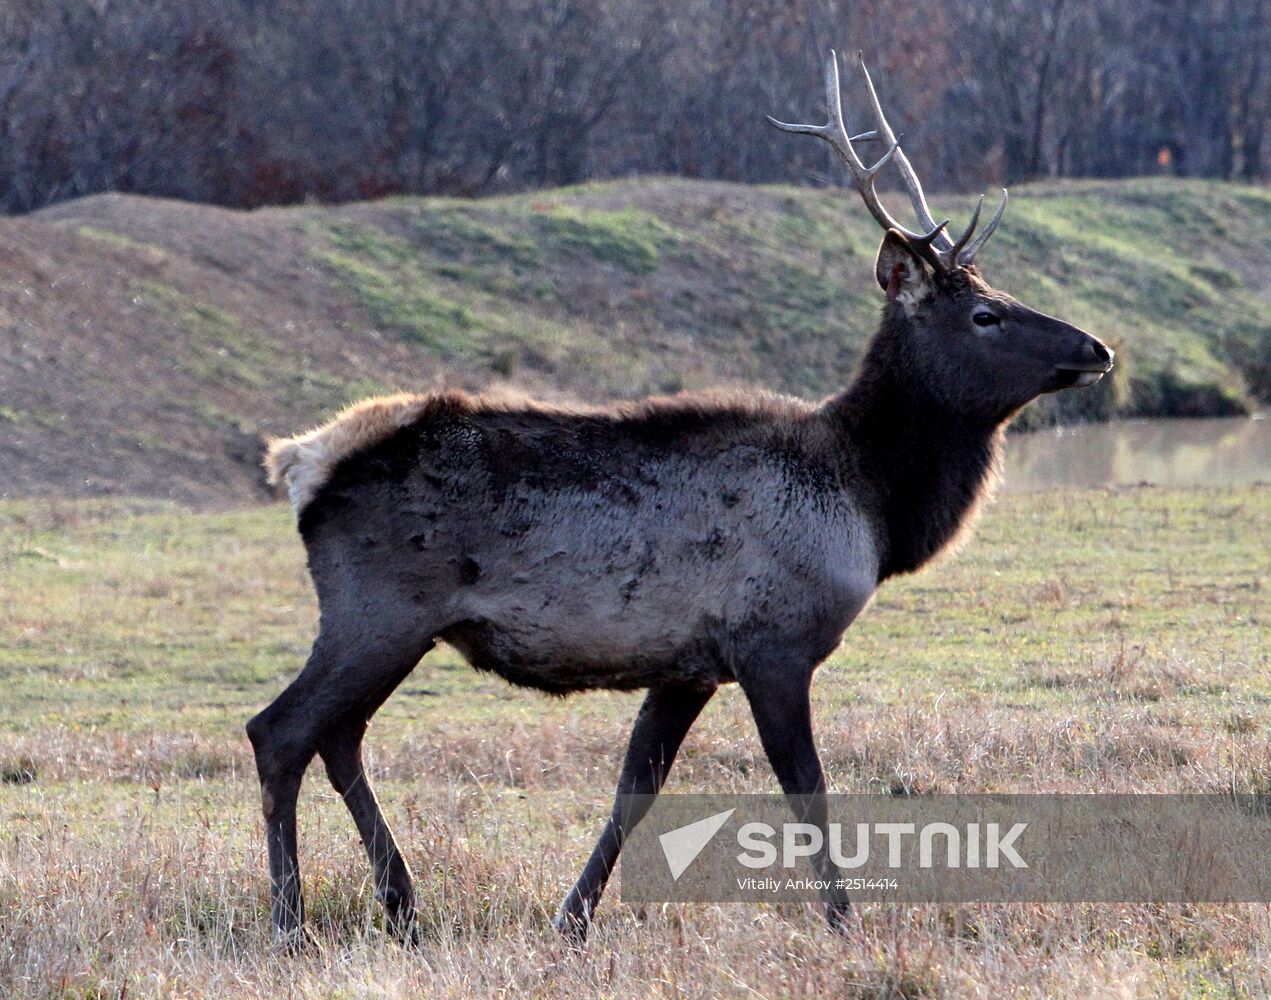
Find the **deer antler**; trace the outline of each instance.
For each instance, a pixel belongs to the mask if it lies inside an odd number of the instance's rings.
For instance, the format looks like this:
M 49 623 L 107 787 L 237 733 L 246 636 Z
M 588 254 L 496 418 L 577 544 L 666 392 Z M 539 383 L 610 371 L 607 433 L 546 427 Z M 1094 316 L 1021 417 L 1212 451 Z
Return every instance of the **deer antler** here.
M 889 145 L 888 151 L 872 166 L 866 167 L 853 146 L 853 142 L 874 139 L 880 135 L 877 130 L 849 137 L 842 115 L 841 96 L 836 54 L 832 49 L 825 63 L 826 93 L 830 119 L 824 126 L 785 123 L 767 115 L 768 121 L 781 130 L 794 133 L 813 135 L 828 142 L 846 163 L 867 208 L 884 229 L 896 229 L 911 240 L 929 239 L 933 233 L 915 233 L 897 222 L 882 204 L 874 186 L 875 177 L 899 151 L 899 144 L 888 128 L 885 135 Z M 927 229 L 931 230 L 935 224 L 928 222 Z M 880 118 L 885 129 L 887 123 Z
M 768 116 L 768 121 L 783 131 L 812 135 L 827 141 L 847 164 L 856 187 L 870 212 L 884 229 L 895 229 L 921 249 L 929 250 L 934 261 L 943 268 L 948 269 L 969 264 L 995 230 L 1004 213 L 1008 196 L 1004 188 L 1002 201 L 988 226 L 971 242 L 980 214 L 979 204 L 968 227 L 957 240 L 953 240 L 943 231 L 949 220 L 936 224 L 928 205 L 919 179 L 886 118 L 862 55 L 858 55 L 876 125 L 874 130 L 849 137 L 843 118 L 836 51 L 830 50 L 825 66 L 826 88 L 829 121 L 822 126 L 784 123 Z M 878 173 L 892 160 L 898 165 L 917 219 L 924 232 L 913 232 L 896 221 L 882 204 L 874 185 Z M 852 143 L 876 138 L 888 143 L 888 151 L 872 166 L 866 168 Z

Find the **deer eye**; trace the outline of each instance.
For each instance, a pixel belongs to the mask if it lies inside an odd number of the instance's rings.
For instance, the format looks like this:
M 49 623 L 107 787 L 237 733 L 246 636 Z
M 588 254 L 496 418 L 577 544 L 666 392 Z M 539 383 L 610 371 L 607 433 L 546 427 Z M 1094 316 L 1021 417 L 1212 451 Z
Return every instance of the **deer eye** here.
M 991 311 L 984 309 L 980 309 L 975 312 L 972 317 L 973 321 L 977 326 L 984 327 L 998 326 L 1001 322 L 1000 318 Z

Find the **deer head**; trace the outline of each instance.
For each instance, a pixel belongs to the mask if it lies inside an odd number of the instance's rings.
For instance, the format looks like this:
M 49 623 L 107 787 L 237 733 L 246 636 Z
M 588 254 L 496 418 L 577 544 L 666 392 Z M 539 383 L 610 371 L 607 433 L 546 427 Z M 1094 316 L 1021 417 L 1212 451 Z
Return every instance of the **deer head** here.
M 868 210 L 885 231 L 874 269 L 888 303 L 880 336 L 903 338 L 906 363 L 934 397 L 959 412 L 1001 420 L 1042 393 L 1094 384 L 1112 368 L 1113 352 L 1098 339 L 1069 324 L 1029 308 L 986 282 L 973 260 L 1002 220 L 1008 198 L 1006 191 L 990 222 L 976 235 L 984 199 L 980 199 L 969 223 L 957 240 L 945 233 L 949 221 L 935 222 L 919 180 L 886 119 L 862 57 L 860 64 L 876 128 L 850 137 L 843 120 L 836 53 L 830 51 L 825 70 L 829 121 L 824 125 L 786 124 L 770 117 L 769 122 L 784 131 L 812 135 L 827 141 L 843 159 Z M 879 198 L 874 180 L 889 163 L 897 165 L 922 231 L 911 231 L 893 218 Z M 875 140 L 886 142 L 888 149 L 872 166 L 864 165 L 855 144 Z

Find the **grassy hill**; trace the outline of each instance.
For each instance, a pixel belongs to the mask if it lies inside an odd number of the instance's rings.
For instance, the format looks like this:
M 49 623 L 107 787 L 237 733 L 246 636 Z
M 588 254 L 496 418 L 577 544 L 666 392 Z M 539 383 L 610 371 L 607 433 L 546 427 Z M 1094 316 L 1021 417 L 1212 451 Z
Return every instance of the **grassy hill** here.
M 258 462 L 263 435 L 296 430 L 359 395 L 389 389 L 514 384 L 537 394 L 589 399 L 672 392 L 718 384 L 754 384 L 814 397 L 841 387 L 874 325 L 881 297 L 870 274 L 878 230 L 851 193 L 643 179 L 476 202 L 403 198 L 335 208 L 302 207 L 245 213 L 128 196 L 97 196 L 0 223 L 0 494 L 151 495 L 208 505 L 262 496 Z M 1095 419 L 1118 414 L 1211 414 L 1241 412 L 1271 398 L 1271 192 L 1259 188 L 1165 180 L 1039 185 L 1015 190 L 1006 220 L 981 260 L 988 279 L 1041 309 L 1059 314 L 1108 340 L 1118 351 L 1117 375 L 1094 389 L 1049 398 L 1028 411 L 1026 420 Z M 940 197 L 939 209 L 962 219 L 970 199 Z

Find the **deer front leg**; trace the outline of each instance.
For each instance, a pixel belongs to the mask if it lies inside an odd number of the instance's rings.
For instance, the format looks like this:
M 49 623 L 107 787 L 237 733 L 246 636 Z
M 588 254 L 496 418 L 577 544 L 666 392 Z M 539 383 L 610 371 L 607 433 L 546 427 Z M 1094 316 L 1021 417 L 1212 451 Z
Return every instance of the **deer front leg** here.
M 662 685 L 649 690 L 635 721 L 620 776 L 612 813 L 580 877 L 563 902 L 555 923 L 557 929 L 580 943 L 586 939 L 593 913 L 600 900 L 626 837 L 645 816 L 651 803 L 646 799 L 635 806 L 627 796 L 656 794 L 661 788 L 685 735 L 714 692 L 714 688 Z
M 845 891 L 833 888 L 841 873 L 828 854 L 828 807 L 824 774 L 813 736 L 810 697 L 812 670 L 811 666 L 805 671 L 772 670 L 755 672 L 740 679 L 755 719 L 763 748 L 798 821 L 816 826 L 822 833 L 822 849 L 811 858 L 817 876 L 830 886 L 823 894 L 827 919 L 831 926 L 840 930 L 846 927 L 850 906 Z

